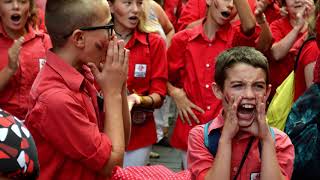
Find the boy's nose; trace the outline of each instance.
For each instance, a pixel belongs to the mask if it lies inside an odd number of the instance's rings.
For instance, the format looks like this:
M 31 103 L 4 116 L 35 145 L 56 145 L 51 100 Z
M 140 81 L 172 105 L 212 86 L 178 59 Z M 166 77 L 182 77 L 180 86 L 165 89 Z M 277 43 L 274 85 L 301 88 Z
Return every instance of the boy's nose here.
M 251 88 L 250 88 L 246 89 L 246 91 L 244 93 L 244 97 L 247 98 L 254 98 L 255 97 L 255 93 L 254 92 Z
M 17 1 L 13 1 L 13 2 L 12 6 L 13 4 L 13 9 L 19 9 L 19 2 Z

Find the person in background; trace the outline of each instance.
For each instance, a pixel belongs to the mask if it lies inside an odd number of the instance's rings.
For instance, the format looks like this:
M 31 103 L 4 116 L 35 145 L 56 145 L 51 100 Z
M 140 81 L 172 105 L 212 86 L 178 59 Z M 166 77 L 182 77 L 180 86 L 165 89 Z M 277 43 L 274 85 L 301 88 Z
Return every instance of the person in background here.
M 133 106 L 131 111 L 132 123 L 132 128 L 130 141 L 125 153 L 124 162 L 124 167 L 133 166 L 142 166 L 147 164 L 149 160 L 149 155 L 151 151 L 152 144 L 156 143 L 157 139 L 156 128 L 153 114 L 154 108 L 159 108 L 162 104 L 166 94 L 166 85 L 168 76 L 166 54 L 166 44 L 164 39 L 156 33 L 150 33 L 145 31 L 144 21 L 142 20 L 144 13 L 143 5 L 144 1 L 140 0 L 123 1 L 121 0 L 110 0 L 109 3 L 113 17 L 114 29 L 116 36 L 125 42 L 125 47 L 130 50 L 130 54 L 127 85 L 127 88 L 130 95 L 128 95 L 130 106 Z
M 46 25 L 54 47 L 47 54 L 48 60 L 37 77 L 30 92 L 30 101 L 28 114 L 26 118 L 26 124 L 33 136 L 37 146 L 41 170 L 39 180 L 56 179 L 54 180 L 65 179 L 72 180 L 84 179 L 88 180 L 109 179 L 115 166 L 122 166 L 125 147 L 129 140 L 131 123 L 128 107 L 126 85 L 129 51 L 124 48 L 124 42 L 114 37 L 109 4 L 104 0 L 75 0 L 71 1 L 61 0 L 48 0 L 46 6 Z M 98 94 L 94 82 L 98 84 L 104 99 L 100 110 L 98 104 Z
M 313 13 L 314 9 L 314 5 L 313 0 L 300 0 L 294 1 L 288 0 L 284 0 L 283 4 L 286 8 L 288 15 L 275 21 L 270 24 L 270 27 L 274 41 L 268 54 L 269 59 L 270 71 L 270 80 L 272 87 L 271 98 L 274 94 L 276 89 L 290 73 L 293 69 L 295 58 L 303 41 L 298 41 L 302 38 L 307 37 L 308 33 L 308 24 L 307 20 Z
M 3 77 L 0 83 L 0 107 L 20 119 L 25 119 L 28 108 L 29 93 L 33 82 L 42 66 L 43 66 L 46 60 L 46 52 L 51 46 L 50 37 L 46 34 L 36 30 L 37 15 L 34 0 L 12 0 L 10 1 L 0 1 L 0 75 Z
M 265 56 L 260 52 L 250 47 L 235 47 L 225 51 L 218 56 L 214 73 L 215 81 L 213 84 L 212 89 L 216 95 L 223 103 L 223 108 L 219 115 L 209 123 L 197 126 L 190 131 L 188 142 L 188 166 L 192 175 L 192 179 L 202 180 L 219 179 L 272 179 L 276 180 L 285 179 L 289 180 L 293 171 L 294 149 L 289 137 L 283 132 L 277 129 L 268 126 L 266 120 L 266 103 L 272 87 L 269 83 L 269 71 L 268 62 Z M 205 145 L 205 139 L 209 143 Z

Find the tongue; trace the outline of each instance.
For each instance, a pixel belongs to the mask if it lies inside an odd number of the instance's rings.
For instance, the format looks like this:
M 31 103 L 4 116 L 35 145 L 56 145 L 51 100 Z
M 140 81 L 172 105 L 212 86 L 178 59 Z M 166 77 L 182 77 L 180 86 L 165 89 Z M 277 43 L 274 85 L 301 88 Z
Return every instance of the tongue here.
M 253 111 L 242 110 L 238 110 L 237 115 L 238 118 L 240 119 L 247 120 L 251 120 L 252 119 L 254 115 L 254 111 L 252 110 Z

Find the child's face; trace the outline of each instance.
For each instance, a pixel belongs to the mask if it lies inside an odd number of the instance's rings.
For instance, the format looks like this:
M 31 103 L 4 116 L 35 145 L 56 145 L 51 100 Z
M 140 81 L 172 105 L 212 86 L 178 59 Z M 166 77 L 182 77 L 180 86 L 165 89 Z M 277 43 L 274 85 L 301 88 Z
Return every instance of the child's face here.
M 254 67 L 250 65 L 242 63 L 237 63 L 233 67 L 226 70 L 226 77 L 223 91 L 221 92 L 222 96 L 225 100 L 224 107 L 224 109 L 227 109 L 228 104 L 226 103 L 231 102 L 231 97 L 236 99 L 240 96 L 242 96 L 242 99 L 239 104 L 237 108 L 237 115 L 240 127 L 243 128 L 251 126 L 253 122 L 257 119 L 256 102 L 259 96 L 268 96 L 270 91 L 270 87 L 266 83 L 266 74 L 263 69 Z
M 20 31 L 24 29 L 27 22 L 28 16 L 30 15 L 29 10 L 30 12 L 30 4 L 29 0 L 0 0 L 0 15 L 2 23 L 2 24 L 6 30 L 9 30 L 15 32 Z
M 143 11 L 143 0 L 116 0 L 112 3 L 110 3 L 111 10 L 114 16 L 115 20 L 115 27 L 119 29 L 120 28 L 124 30 L 132 30 L 136 28 L 139 22 L 139 19 Z
M 303 2 L 306 0 L 285 0 L 286 4 L 286 8 L 289 15 L 292 17 L 292 16 L 295 17 L 297 13 L 301 11 L 304 7 L 305 3 Z
M 223 25 L 230 22 L 236 15 L 237 14 L 237 10 L 234 5 L 233 2 L 233 0 L 207 0 L 207 5 L 209 5 L 208 12 L 208 16 L 212 16 L 210 17 L 219 25 Z

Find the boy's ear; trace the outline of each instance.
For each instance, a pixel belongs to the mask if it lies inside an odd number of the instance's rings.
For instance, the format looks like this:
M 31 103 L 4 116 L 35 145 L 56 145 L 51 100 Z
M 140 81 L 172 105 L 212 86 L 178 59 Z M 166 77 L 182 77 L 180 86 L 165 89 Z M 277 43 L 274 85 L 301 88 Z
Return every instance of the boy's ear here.
M 223 94 L 221 89 L 220 86 L 218 86 L 214 81 L 212 84 L 212 89 L 216 97 L 221 100 L 223 99 Z
M 270 95 L 272 87 L 272 86 L 273 85 L 269 84 L 266 89 L 266 98 L 268 99 Z
M 72 36 L 72 40 L 74 45 L 75 46 L 79 48 L 84 48 L 85 46 L 85 37 L 83 31 L 82 31 L 78 29 L 76 30 L 75 30 L 71 36 Z

